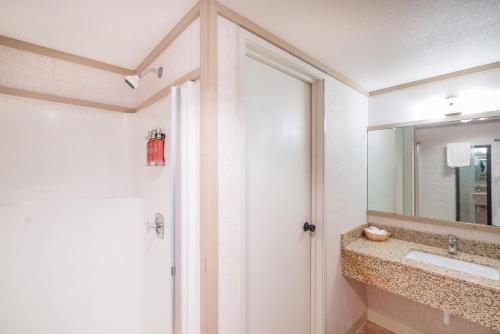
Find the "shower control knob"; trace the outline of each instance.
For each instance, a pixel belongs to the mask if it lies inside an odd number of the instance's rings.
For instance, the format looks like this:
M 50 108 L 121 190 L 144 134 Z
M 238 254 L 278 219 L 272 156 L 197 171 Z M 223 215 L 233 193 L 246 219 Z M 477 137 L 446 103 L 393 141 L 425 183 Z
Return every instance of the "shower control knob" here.
M 303 227 L 303 229 L 306 233 L 307 231 L 314 232 L 315 232 L 315 228 L 316 228 L 314 224 L 310 224 L 307 222 L 306 222 Z
M 164 237 L 164 230 L 165 226 L 164 219 L 163 215 L 159 213 L 156 213 L 154 218 L 154 222 L 153 223 L 149 222 L 146 223 L 146 228 L 148 232 L 153 231 L 159 239 L 163 239 Z

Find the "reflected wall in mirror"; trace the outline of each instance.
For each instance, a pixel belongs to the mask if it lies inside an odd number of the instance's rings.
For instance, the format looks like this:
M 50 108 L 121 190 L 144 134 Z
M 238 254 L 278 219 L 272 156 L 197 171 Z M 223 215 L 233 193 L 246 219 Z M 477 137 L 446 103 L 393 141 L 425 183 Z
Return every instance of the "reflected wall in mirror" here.
M 431 218 L 496 226 L 500 226 L 500 117 L 487 119 L 451 122 L 368 131 L 368 209 L 372 210 Z

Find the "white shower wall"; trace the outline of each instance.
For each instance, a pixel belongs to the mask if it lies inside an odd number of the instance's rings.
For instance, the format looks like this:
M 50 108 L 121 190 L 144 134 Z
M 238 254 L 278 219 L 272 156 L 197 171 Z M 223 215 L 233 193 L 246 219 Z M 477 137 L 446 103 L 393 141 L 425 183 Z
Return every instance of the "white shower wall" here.
M 143 332 L 143 285 L 144 241 L 136 236 L 144 232 L 141 225 L 142 203 L 138 198 L 108 198 L 104 199 L 75 199 L 39 200 L 35 202 L 4 205 L 0 206 L 0 333 L 19 334 L 42 334 L 63 333 L 82 334 L 95 333 L 134 334 Z
M 5 96 L 0 96 L 0 213 L 0 333 L 19 334 L 87 333 L 104 334 L 171 333 L 172 296 L 170 271 L 172 250 L 170 172 L 170 122 L 171 102 L 169 96 L 137 114 L 128 115 Z M 163 167 L 145 167 L 145 135 L 151 127 L 163 127 L 167 132 L 167 165 Z M 152 232 L 146 233 L 145 222 L 151 221 L 157 211 L 166 217 L 165 240 L 158 240 Z M 196 91 L 192 105 L 199 108 L 198 85 L 191 87 Z
M 17 334 L 91 333 L 96 334 L 170 334 L 171 330 L 171 213 L 169 150 L 167 148 L 167 167 L 146 168 L 145 163 L 145 135 L 150 127 L 162 127 L 167 130 L 167 144 L 170 125 L 170 96 L 135 114 L 126 114 L 0 95 L 0 333 Z M 6 47 L 0 47 L 0 86 L 130 107 L 134 107 L 187 73 L 199 68 L 199 20 L 195 20 L 151 65 L 165 67 L 161 81 L 151 75 L 144 78 L 138 90 L 131 90 L 123 81 L 122 75 Z M 159 240 L 146 231 L 145 223 L 152 220 L 156 212 L 164 213 L 166 220 L 165 240 Z M 199 328 L 199 314 L 192 315 L 190 334 L 195 334 Z M 199 110 L 199 85 L 195 84 L 191 102 Z M 199 269 L 199 257 L 191 256 L 191 268 Z M 198 287 L 196 272 L 189 276 L 191 286 Z M 200 240 L 195 234 L 190 240 Z M 196 309 L 196 299 L 190 303 Z M 190 254 L 199 254 L 195 248 Z
M 134 194 L 131 161 L 137 159 L 136 153 L 124 144 L 132 129 L 128 119 L 122 114 L 10 97 L 0 96 L 0 103 L 0 202 L 0 333 L 18 334 L 87 333 L 109 333 L 134 334 L 142 332 L 144 324 L 144 281 L 145 245 L 143 223 L 143 201 Z

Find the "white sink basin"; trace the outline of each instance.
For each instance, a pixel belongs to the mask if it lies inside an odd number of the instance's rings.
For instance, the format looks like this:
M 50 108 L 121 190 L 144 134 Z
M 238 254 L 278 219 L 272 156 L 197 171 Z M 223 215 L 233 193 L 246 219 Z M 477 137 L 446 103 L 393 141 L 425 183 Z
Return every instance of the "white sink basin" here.
M 406 256 L 406 258 L 450 269 L 470 274 L 489 279 L 500 280 L 500 272 L 496 269 L 491 267 L 454 259 L 443 256 L 436 255 L 415 250 L 411 250 Z

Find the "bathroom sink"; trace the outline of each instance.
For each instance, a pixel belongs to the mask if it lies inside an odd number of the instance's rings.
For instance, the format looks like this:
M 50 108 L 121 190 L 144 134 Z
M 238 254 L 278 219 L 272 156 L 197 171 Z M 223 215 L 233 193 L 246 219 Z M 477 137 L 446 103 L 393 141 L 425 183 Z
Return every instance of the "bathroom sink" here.
M 500 273 L 497 269 L 490 267 L 473 263 L 442 256 L 432 254 L 414 250 L 411 250 L 406 256 L 406 258 L 425 263 L 458 271 L 478 276 L 484 278 L 496 280 L 500 280 Z

